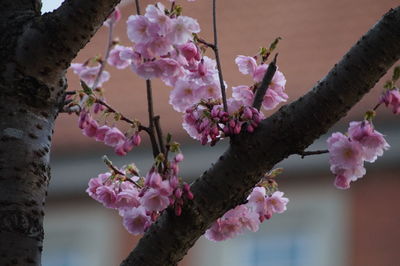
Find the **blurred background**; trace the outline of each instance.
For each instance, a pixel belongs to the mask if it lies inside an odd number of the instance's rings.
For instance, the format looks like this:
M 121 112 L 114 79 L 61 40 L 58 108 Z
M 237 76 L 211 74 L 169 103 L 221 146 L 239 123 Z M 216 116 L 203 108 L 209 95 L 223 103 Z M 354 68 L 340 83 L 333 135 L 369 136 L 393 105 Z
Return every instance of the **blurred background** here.
M 215 243 L 200 239 L 179 266 L 259 266 L 263 265 L 282 266 L 356 266 L 399 265 L 400 215 L 398 205 L 400 201 L 400 127 L 399 118 L 381 107 L 375 122 L 376 129 L 386 135 L 391 148 L 373 164 L 366 163 L 367 174 L 346 191 L 337 190 L 333 185 L 334 176 L 329 171 L 328 157 L 324 155 L 302 158 L 293 156 L 278 165 L 286 170 L 277 179 L 281 189 L 290 200 L 287 211 L 263 223 L 259 232 L 246 234 L 233 240 Z M 389 9 L 398 5 L 398 1 L 388 0 L 310 0 L 304 1 L 228 0 L 218 2 L 218 27 L 224 77 L 229 87 L 251 83 L 250 78 L 239 73 L 233 59 L 238 55 L 255 55 L 260 46 L 268 46 L 278 35 L 283 38 L 277 49 L 279 53 L 278 64 L 287 79 L 286 91 L 292 102 L 312 88 L 368 29 Z M 144 174 L 152 163 L 148 139 L 144 138 L 143 145 L 124 157 L 116 157 L 112 150 L 82 135 L 77 126 L 76 115 L 60 114 L 56 126 L 52 155 L 52 176 L 46 208 L 43 266 L 103 266 L 118 265 L 134 246 L 138 239 L 129 235 L 122 226 L 121 219 L 115 211 L 104 208 L 85 194 L 88 180 L 107 170 L 100 157 L 105 153 L 118 167 L 133 161 Z M 157 80 L 154 84 L 155 112 L 161 115 L 161 123 L 165 132 L 170 132 L 181 145 L 185 158 L 182 164 L 182 177 L 192 181 L 211 165 L 227 147 L 227 141 L 222 141 L 212 148 L 204 147 L 190 139 L 181 127 L 181 114 L 175 112 L 168 103 L 169 89 Z M 128 116 L 147 121 L 144 81 L 134 75 L 129 69 L 118 71 L 109 67 L 112 76 L 111 81 L 105 84 L 107 101 Z M 192 3 L 181 0 L 177 2 L 184 6 L 184 14 L 198 19 L 202 29 L 200 36 L 211 41 L 211 1 L 199 0 Z M 329 132 L 345 131 L 352 120 L 361 120 L 365 111 L 374 106 L 381 92 L 385 76 L 376 86 L 351 112 Z M 106 43 L 107 29 L 103 27 L 74 61 L 82 62 L 90 57 L 103 54 Z M 125 32 L 125 21 L 129 15 L 134 14 L 135 6 L 131 1 L 124 1 L 120 6 L 123 16 L 116 29 L 116 35 L 123 45 L 130 45 Z M 43 12 L 50 11 L 58 6 L 62 1 L 44 0 Z M 68 72 L 69 90 L 78 89 L 78 78 Z M 326 135 L 317 140 L 310 149 L 326 149 Z M 156 2 L 142 0 L 142 11 L 148 4 Z

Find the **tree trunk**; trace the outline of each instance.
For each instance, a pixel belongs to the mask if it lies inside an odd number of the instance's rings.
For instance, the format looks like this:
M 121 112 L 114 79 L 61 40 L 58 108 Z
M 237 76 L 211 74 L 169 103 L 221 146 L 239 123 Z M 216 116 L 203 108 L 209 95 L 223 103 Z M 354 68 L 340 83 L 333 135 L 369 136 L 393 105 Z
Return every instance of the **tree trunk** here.
M 47 193 L 47 188 L 50 178 L 49 153 L 54 122 L 58 112 L 58 105 L 45 103 L 36 98 L 38 94 L 50 92 L 50 88 L 42 84 L 38 84 L 31 78 L 23 76 L 10 83 L 6 84 L 0 83 L 1 92 L 0 101 L 0 225 L 0 265 L 40 265 L 40 256 L 42 249 L 42 242 L 44 234 L 42 225 L 44 212 L 45 197 Z M 35 91 L 36 93 L 27 97 L 18 93 L 20 91 Z M 7 90 L 11 93 L 3 93 Z
M 44 237 L 43 223 L 45 199 L 50 178 L 49 155 L 54 124 L 59 111 L 63 104 L 66 86 L 65 73 L 75 55 L 86 44 L 120 0 L 91 1 L 87 0 L 68 0 L 56 11 L 41 16 L 40 12 L 41 0 L 0 0 L 0 169 L 0 265 L 41 265 L 42 242 Z

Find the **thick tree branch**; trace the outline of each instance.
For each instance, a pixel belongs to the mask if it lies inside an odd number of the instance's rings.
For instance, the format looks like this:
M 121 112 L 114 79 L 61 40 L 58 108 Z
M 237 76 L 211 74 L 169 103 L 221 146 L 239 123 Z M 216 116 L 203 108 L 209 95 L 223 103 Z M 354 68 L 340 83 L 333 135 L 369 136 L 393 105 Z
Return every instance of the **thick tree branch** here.
M 244 134 L 234 140 L 229 148 L 210 169 L 203 174 L 201 178 L 195 181 L 191 188 L 195 196 L 194 200 L 187 203 L 180 217 L 174 216 L 173 211 L 165 212 L 143 237 L 135 249 L 122 264 L 139 266 L 144 265 L 176 265 L 195 242 L 215 220 L 228 210 L 244 200 L 249 191 L 259 180 L 265 172 L 271 169 L 275 164 L 291 155 L 302 151 L 347 113 L 347 111 L 359 101 L 400 57 L 400 7 L 388 13 L 365 35 L 353 47 L 313 90 L 290 105 L 282 107 L 279 111 L 261 123 L 259 128 L 252 134 Z
M 79 50 L 83 48 L 111 12 L 115 6 L 120 0 L 66 0 L 58 9 L 54 11 L 35 18 L 29 26 L 24 32 L 19 42 L 17 49 L 17 57 L 19 65 L 19 70 L 26 74 L 40 78 L 44 82 L 57 82 Z
M 36 15 L 40 15 L 41 4 L 41 0 L 1 0 L 0 3 L 0 13 L 1 19 L 5 17 L 13 18 L 13 13 L 14 15 L 19 12 L 33 11 Z

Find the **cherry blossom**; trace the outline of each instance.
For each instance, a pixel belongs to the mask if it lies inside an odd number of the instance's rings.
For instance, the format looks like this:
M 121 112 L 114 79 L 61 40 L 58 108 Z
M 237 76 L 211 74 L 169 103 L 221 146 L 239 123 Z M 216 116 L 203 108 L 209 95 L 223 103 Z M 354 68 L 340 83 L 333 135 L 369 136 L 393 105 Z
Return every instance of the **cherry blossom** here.
M 116 45 L 110 52 L 109 58 L 107 59 L 107 63 L 110 65 L 115 67 L 119 69 L 123 69 L 127 67 L 131 64 L 131 60 L 129 59 L 125 59 L 128 57 L 121 57 L 122 52 L 123 53 L 125 54 L 130 53 L 132 52 L 132 48 L 119 45 Z
M 123 224 L 129 233 L 136 235 L 144 233 L 147 229 L 152 224 L 151 219 L 151 217 L 147 215 L 145 209 L 140 206 L 136 208 L 126 209 L 120 212 L 120 213 L 123 218 Z
M 98 65 L 94 67 L 90 67 L 84 64 L 78 63 L 71 63 L 71 68 L 75 74 L 77 74 L 81 80 L 85 82 L 89 87 L 93 87 L 101 67 L 102 66 Z M 110 76 L 109 72 L 105 71 L 103 71 L 100 76 L 98 80 L 97 87 L 101 87 L 103 83 L 109 80 Z
M 388 90 L 382 95 L 381 100 L 386 106 L 390 106 L 394 114 L 399 114 L 400 112 L 400 92 L 398 88 L 394 88 L 396 89 Z

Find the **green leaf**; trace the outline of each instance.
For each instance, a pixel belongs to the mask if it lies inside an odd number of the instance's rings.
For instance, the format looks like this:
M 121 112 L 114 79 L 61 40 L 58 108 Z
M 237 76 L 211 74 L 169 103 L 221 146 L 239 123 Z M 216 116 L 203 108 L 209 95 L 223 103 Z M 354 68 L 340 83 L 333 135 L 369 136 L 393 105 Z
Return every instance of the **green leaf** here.
M 92 95 L 93 93 L 92 89 L 82 80 L 80 80 L 82 89 L 83 89 L 84 93 L 88 95 Z
M 274 52 L 272 51 L 275 50 L 280 40 L 282 40 L 282 39 L 281 37 L 277 37 L 270 45 L 269 49 L 269 53 L 270 53 Z

